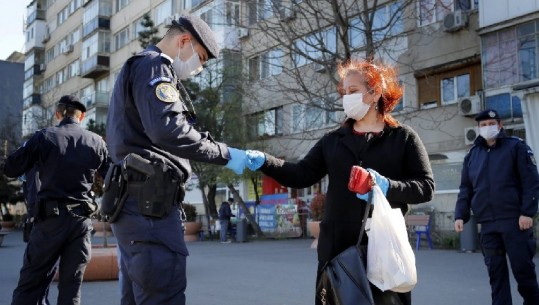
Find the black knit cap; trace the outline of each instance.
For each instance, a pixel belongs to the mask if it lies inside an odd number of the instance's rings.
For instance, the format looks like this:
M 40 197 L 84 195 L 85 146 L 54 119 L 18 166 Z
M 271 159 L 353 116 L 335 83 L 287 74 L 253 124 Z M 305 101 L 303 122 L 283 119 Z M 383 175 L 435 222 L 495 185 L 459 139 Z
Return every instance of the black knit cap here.
M 177 20 L 173 20 L 171 26 L 172 27 L 177 26 L 182 27 L 189 31 L 194 37 L 197 41 L 201 43 L 206 50 L 208 54 L 208 59 L 217 58 L 219 55 L 220 49 L 215 39 L 213 32 L 206 22 L 199 17 L 194 15 L 186 15 L 181 17 Z
M 72 107 L 79 110 L 83 112 L 86 112 L 86 108 L 84 104 L 80 102 L 79 98 L 75 96 L 71 95 L 66 95 L 61 97 L 58 103 L 60 105 L 64 105 L 68 107 Z
M 477 115 L 476 114 L 475 120 L 478 122 L 485 120 L 493 119 L 500 120 L 500 118 L 498 114 L 495 110 L 489 109 L 488 109 L 481 112 Z

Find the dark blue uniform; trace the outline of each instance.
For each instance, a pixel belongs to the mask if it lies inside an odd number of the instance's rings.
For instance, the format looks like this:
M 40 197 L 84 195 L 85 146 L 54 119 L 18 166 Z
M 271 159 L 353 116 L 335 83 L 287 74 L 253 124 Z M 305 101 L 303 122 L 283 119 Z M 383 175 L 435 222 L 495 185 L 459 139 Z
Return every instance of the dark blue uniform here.
M 12 304 L 37 304 L 42 292 L 42 283 L 47 279 L 47 274 L 61 256 L 59 268 L 60 278 L 58 286 L 59 291 L 57 304 L 80 304 L 80 290 L 83 273 L 91 255 L 91 235 L 92 225 L 84 206 L 92 200 L 90 194 L 94 174 L 99 169 L 104 176 L 108 165 L 108 155 L 105 143 L 99 135 L 83 129 L 74 119 L 67 117 L 57 126 L 38 131 L 21 147 L 7 158 L 4 168 L 5 174 L 11 177 L 18 177 L 37 165 L 41 186 L 38 193 L 39 207 L 57 205 L 57 216 L 39 214 L 26 249 L 18 285 L 13 294 Z
M 483 250 L 485 263 L 488 269 L 492 291 L 493 305 L 507 305 L 512 303 L 509 280 L 508 268 L 505 255 L 509 257 L 513 273 L 518 284 L 518 290 L 524 299 L 524 304 L 529 305 L 539 304 L 539 290 L 533 260 L 536 250 L 536 241 L 533 235 L 533 228 L 525 230 L 519 230 L 519 216 L 534 217 L 538 210 L 539 177 L 535 160 L 531 149 L 520 139 L 506 136 L 502 129 L 493 147 L 489 147 L 483 137 L 478 138 L 464 160 L 460 189 L 455 211 L 455 219 L 469 220 L 471 209 L 481 227 L 481 243 Z
M 113 163 L 121 162 L 128 153 L 135 153 L 148 160 L 164 163 L 184 182 L 191 174 L 190 160 L 201 161 L 225 166 L 230 158 L 226 145 L 214 141 L 208 133 L 195 130 L 189 123 L 186 116 L 187 109 L 180 97 L 177 78 L 171 66 L 172 59 L 163 53 L 155 45 L 128 60 L 120 72 L 114 88 L 109 108 L 107 127 L 107 142 Z M 177 209 L 162 218 L 144 217 L 139 211 L 136 198 L 129 196 L 117 221 L 112 224 L 112 228 L 118 241 L 121 255 L 122 289 L 122 304 L 185 304 L 186 273 L 185 275 L 187 249 L 185 245 L 180 216 Z

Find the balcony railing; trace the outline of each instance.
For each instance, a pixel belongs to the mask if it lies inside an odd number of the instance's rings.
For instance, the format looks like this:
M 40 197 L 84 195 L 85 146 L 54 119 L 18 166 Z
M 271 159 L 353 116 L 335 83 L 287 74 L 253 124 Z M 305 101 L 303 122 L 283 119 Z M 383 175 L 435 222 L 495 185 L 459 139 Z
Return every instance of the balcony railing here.
M 96 78 L 108 73 L 110 69 L 109 67 L 110 59 L 108 55 L 95 55 L 83 61 L 82 60 L 81 71 L 81 76 L 84 78 Z
M 93 107 L 100 108 L 108 108 L 110 95 L 110 92 L 94 92 L 94 93 L 88 96 L 86 96 L 82 97 L 82 99 L 88 109 L 95 108 Z
M 46 17 L 45 10 L 38 10 L 40 9 L 33 11 L 32 13 L 28 15 L 26 22 L 27 25 L 29 25 L 35 21 L 37 19 L 41 20 L 45 20 L 45 15 Z
M 83 29 L 83 37 L 87 37 L 95 31 L 99 29 L 110 30 L 110 21 L 108 17 L 104 18 L 105 17 L 96 17 L 88 22 L 88 23 L 84 24 Z

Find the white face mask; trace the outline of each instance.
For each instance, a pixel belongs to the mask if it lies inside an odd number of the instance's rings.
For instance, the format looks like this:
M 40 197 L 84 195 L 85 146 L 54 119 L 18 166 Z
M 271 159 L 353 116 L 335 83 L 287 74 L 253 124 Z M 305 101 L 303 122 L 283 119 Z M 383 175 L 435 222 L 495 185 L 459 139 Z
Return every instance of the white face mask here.
M 343 105 L 344 111 L 347 117 L 354 119 L 358 121 L 362 119 L 370 109 L 371 105 L 363 103 L 363 93 L 354 93 L 356 94 L 344 95 L 343 98 Z
M 204 69 L 199 59 L 198 55 L 195 51 L 193 46 L 191 42 L 191 45 L 193 52 L 192 56 L 186 61 L 180 60 L 180 53 L 181 49 L 179 49 L 178 53 L 172 64 L 173 69 L 181 80 L 184 80 L 189 78 L 200 73 Z
M 499 132 L 498 127 L 497 125 L 491 125 L 487 126 L 479 127 L 479 133 L 484 139 L 489 140 L 496 138 Z

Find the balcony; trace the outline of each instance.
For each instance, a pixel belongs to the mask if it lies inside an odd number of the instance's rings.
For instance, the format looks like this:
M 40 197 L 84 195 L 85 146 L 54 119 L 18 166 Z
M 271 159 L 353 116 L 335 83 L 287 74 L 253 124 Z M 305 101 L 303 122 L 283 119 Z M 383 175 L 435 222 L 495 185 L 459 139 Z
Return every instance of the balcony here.
M 40 105 L 41 103 L 41 94 L 35 93 L 28 97 L 23 100 L 23 109 L 25 109 L 35 105 Z
M 110 61 L 110 57 L 107 55 L 95 55 L 83 61 L 82 60 L 81 71 L 81 77 L 86 78 L 91 78 L 93 79 L 98 78 L 109 73 L 110 69 L 109 67 Z
M 82 100 L 86 106 L 88 110 L 92 109 L 93 108 L 108 108 L 110 96 L 110 92 L 94 92 L 94 93 L 88 96 L 86 96 L 82 97 Z
M 46 13 L 45 10 L 38 9 L 29 14 L 26 20 L 26 24 L 28 25 L 32 24 L 35 20 L 45 20 Z
M 32 77 L 34 76 L 41 75 L 45 69 L 45 65 L 43 64 L 35 64 L 29 69 L 25 71 L 24 79 L 27 80 Z
M 96 31 L 100 29 L 105 30 L 110 30 L 110 21 L 109 17 L 96 17 L 88 22 L 88 23 L 84 24 L 83 29 L 83 38 L 84 38 L 90 35 Z

